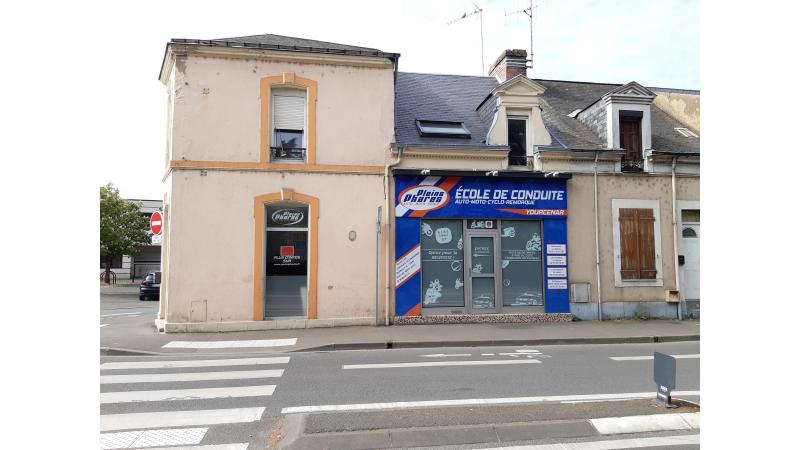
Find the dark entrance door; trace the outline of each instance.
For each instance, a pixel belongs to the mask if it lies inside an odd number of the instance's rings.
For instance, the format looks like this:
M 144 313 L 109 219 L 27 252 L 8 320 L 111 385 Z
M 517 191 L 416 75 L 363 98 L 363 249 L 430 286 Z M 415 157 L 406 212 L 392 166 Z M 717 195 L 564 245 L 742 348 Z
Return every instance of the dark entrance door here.
M 291 202 L 283 202 L 266 205 L 267 218 L 265 262 L 264 319 L 287 318 L 305 318 L 307 314 L 308 268 L 308 205 Z

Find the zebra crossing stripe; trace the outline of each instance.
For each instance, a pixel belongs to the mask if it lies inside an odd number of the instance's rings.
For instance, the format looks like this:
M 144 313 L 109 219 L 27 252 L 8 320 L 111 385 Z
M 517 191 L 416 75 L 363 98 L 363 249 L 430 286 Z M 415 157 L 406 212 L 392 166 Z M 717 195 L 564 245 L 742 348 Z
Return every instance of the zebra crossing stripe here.
M 174 427 L 189 427 L 194 426 L 254 422 L 260 420 L 265 410 L 265 407 L 235 408 L 210 410 L 176 411 L 140 413 L 100 415 L 100 431 L 111 431 Z
M 234 443 L 232 444 L 222 444 L 210 445 L 190 446 L 168 447 L 151 448 L 146 449 L 148 450 L 247 450 L 249 443 Z
M 263 385 L 259 386 L 248 386 L 213 388 L 185 389 L 167 390 L 135 391 L 130 391 L 108 392 L 100 394 L 100 404 L 157 401 L 195 400 L 200 399 L 233 398 L 259 396 L 271 396 L 275 389 L 275 385 Z
M 291 346 L 296 344 L 297 338 L 289 338 L 287 339 L 255 340 L 225 341 L 172 341 L 164 345 L 162 348 L 183 348 L 206 349 L 229 348 L 243 348 L 266 347 L 270 347 Z
M 226 359 L 204 360 L 180 360 L 158 361 L 111 362 L 100 364 L 100 370 L 125 369 L 150 369 L 173 368 L 205 367 L 220 366 L 260 365 L 262 364 L 284 364 L 289 362 L 290 357 L 267 357 L 265 358 L 248 358 Z
M 234 443 L 232 444 L 222 444 L 210 445 L 190 446 L 168 447 L 151 448 L 146 449 L 148 450 L 247 450 L 249 443 Z
M 249 379 L 281 377 L 283 373 L 283 369 L 276 369 L 274 370 L 240 371 L 212 372 L 168 373 L 150 374 L 108 375 L 100 375 L 100 384 L 139 383 L 168 382 L 198 381 L 213 380 L 224 380 Z
M 145 430 L 114 433 L 100 433 L 100 448 L 106 450 L 128 448 L 151 447 L 168 445 L 188 445 L 200 443 L 208 430 L 208 428 L 186 428 L 180 429 Z

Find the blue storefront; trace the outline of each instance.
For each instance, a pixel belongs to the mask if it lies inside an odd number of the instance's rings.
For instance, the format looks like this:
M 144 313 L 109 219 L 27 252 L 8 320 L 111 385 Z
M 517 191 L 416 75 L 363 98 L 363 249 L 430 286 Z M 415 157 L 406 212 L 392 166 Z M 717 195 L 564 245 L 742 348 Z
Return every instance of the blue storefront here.
M 567 175 L 545 176 L 528 172 L 501 172 L 495 176 L 482 176 L 483 172 L 425 172 L 402 170 L 395 173 L 395 262 L 396 276 L 395 315 L 401 317 L 428 315 L 522 313 L 569 313 L 567 251 Z

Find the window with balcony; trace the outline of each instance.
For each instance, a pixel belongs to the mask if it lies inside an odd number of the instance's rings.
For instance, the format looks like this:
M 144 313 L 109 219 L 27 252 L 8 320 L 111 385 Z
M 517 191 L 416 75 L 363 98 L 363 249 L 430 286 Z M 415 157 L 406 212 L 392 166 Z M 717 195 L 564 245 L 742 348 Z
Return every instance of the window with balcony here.
M 272 133 L 270 149 L 270 162 L 306 162 L 306 156 L 306 96 L 304 90 L 275 90 L 271 98 L 273 115 L 272 116 Z
M 642 112 L 638 111 L 619 111 L 620 138 L 620 147 L 625 150 L 622 161 L 622 171 L 631 172 L 635 172 L 642 171 L 643 167 L 642 142 Z

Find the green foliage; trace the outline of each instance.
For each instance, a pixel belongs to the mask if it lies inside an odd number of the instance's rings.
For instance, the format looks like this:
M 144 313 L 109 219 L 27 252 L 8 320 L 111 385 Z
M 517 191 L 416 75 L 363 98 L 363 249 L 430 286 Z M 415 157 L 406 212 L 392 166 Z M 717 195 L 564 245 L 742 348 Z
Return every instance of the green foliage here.
M 119 192 L 111 182 L 100 188 L 100 255 L 107 258 L 125 255 L 135 256 L 139 251 L 140 246 L 149 245 L 150 240 L 148 235 L 149 223 L 148 219 L 139 212 L 140 205 L 129 202 L 119 196 Z

